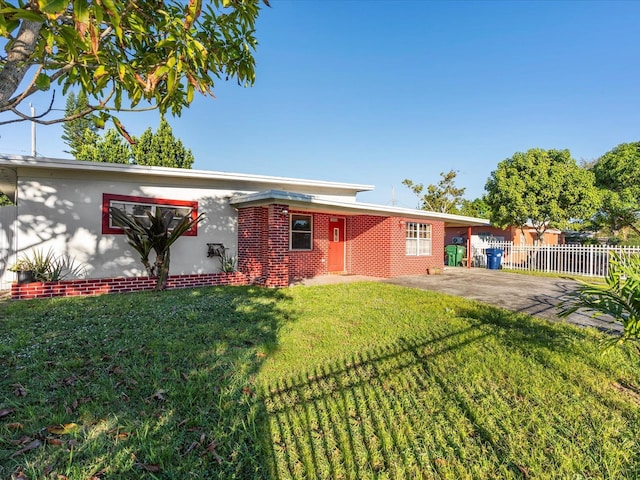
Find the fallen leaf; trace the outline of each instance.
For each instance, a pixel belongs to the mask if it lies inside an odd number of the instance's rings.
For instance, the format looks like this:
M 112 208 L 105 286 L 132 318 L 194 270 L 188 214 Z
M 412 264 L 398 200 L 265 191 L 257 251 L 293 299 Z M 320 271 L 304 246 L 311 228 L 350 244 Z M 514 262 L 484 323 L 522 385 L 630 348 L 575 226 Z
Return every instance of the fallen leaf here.
M 517 467 L 524 476 L 525 480 L 526 479 L 530 478 L 529 470 L 524 467 L 519 465 L 516 465 Z
M 222 457 L 217 453 L 216 449 L 217 445 L 215 441 L 212 441 L 205 449 L 201 456 L 203 456 L 207 454 L 211 454 L 218 463 L 220 465 L 223 461 Z
M 58 446 L 66 444 L 64 443 L 66 442 L 58 438 L 52 437 L 47 437 L 46 440 L 47 444 Z
M 12 480 L 28 480 L 28 478 L 25 473 L 21 470 L 19 470 L 12 474 L 11 479 Z
M 152 395 L 148 397 L 147 396 L 147 401 L 151 399 L 157 399 L 155 400 L 165 401 L 167 400 L 165 396 L 164 395 L 168 392 L 165 390 L 159 390 Z
M 256 394 L 248 387 L 243 387 L 243 393 L 250 396 L 254 396 Z
M 27 443 L 33 440 L 32 439 L 30 436 L 28 436 L 25 435 L 15 440 L 10 440 L 10 443 L 14 445 L 19 445 Z
M 266 357 L 266 354 L 262 352 L 260 352 L 260 351 L 256 353 L 256 356 L 260 358 L 262 358 Z
M 41 444 L 40 440 L 36 439 L 31 442 L 21 449 L 13 453 L 10 457 L 11 458 L 25 453 L 40 447 L 42 445 Z
M 77 430 L 80 426 L 75 423 L 70 423 L 66 424 L 49 426 L 46 429 L 48 432 L 57 435 L 65 435 L 73 432 Z
M 136 463 L 135 465 L 147 471 L 152 473 L 156 473 L 160 472 L 160 468 L 158 464 L 146 464 Z
M 53 470 L 53 465 L 48 465 L 43 469 L 42 473 L 44 477 L 48 476 Z
M 185 450 L 184 455 L 188 454 L 190 452 L 201 445 L 199 442 L 194 442 L 196 441 L 192 442 L 190 446 Z
M 22 385 L 18 384 L 15 384 L 11 386 L 14 387 L 13 394 L 18 397 L 23 397 L 27 395 L 27 391 L 26 390 Z
M 182 372 L 184 373 L 181 373 L 181 377 L 186 381 L 188 381 L 188 377 L 186 373 Z
M 16 409 L 8 407 L 10 408 L 6 408 L 0 409 L 0 418 L 7 416 L 11 414 L 15 411 L 15 410 Z
M 14 422 L 13 423 L 9 423 L 5 426 L 9 429 L 12 430 L 21 430 L 24 428 L 22 424 L 18 422 Z

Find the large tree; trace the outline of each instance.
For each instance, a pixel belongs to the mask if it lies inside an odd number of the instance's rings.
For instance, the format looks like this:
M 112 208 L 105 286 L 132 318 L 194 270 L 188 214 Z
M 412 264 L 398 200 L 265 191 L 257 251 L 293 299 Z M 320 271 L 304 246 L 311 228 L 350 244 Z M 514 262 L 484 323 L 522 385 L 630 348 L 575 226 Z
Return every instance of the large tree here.
M 66 122 L 62 125 L 63 133 L 62 138 L 69 147 L 68 153 L 76 157 L 79 151 L 85 143 L 86 139 L 85 130 L 88 129 L 95 132 L 97 128 L 93 120 L 93 115 L 89 115 Z M 71 117 L 80 112 L 86 111 L 89 106 L 89 102 L 84 91 L 80 90 L 77 95 L 72 91 L 68 94 L 65 109 L 65 117 Z
M 425 210 L 444 213 L 458 213 L 461 205 L 462 205 L 465 188 L 457 188 L 455 185 L 455 179 L 458 172 L 451 170 L 448 173 L 440 172 L 441 180 L 436 184 L 430 184 L 425 188 L 423 184 L 415 184 L 409 179 L 405 179 L 402 183 L 413 191 L 420 201 L 419 208 Z
M 462 202 L 459 213 L 466 216 L 482 218 L 489 218 L 491 215 L 491 209 L 487 203 L 484 196 L 483 197 L 477 198 L 472 201 L 465 199 Z
M 191 168 L 194 161 L 194 157 L 190 149 L 186 149 L 181 140 L 175 137 L 171 128 L 166 120 L 162 119 L 158 129 L 155 133 L 149 127 L 139 138 L 133 137 L 131 145 L 113 128 L 108 129 L 102 137 L 90 129 L 85 129 L 75 159 L 87 161 L 171 167 L 176 168 Z
M 253 52 L 257 44 L 254 34 L 254 25 L 260 9 L 259 0 L 211 0 L 203 4 L 202 0 L 72 0 L 0 0 L 0 35 L 6 38 L 6 56 L 0 56 L 0 112 L 12 113 L 11 118 L 0 123 L 28 120 L 49 124 L 81 117 L 97 110 L 101 123 L 116 111 L 154 108 L 177 115 L 192 102 L 195 93 L 212 95 L 214 80 L 234 78 L 241 84 L 252 85 L 255 77 Z M 33 119 L 18 109 L 23 101 L 38 91 L 49 89 L 52 83 L 60 83 L 64 94 L 71 87 L 78 87 L 87 94 L 90 104 L 85 111 L 61 118 L 50 118 L 51 109 Z M 116 128 L 123 130 L 118 120 L 114 118 Z
M 86 161 L 127 164 L 132 164 L 132 153 L 130 145 L 114 128 L 108 128 L 103 136 L 98 135 L 97 133 L 89 129 L 84 129 L 83 141 L 76 154 L 76 159 Z
M 526 152 L 518 152 L 498 164 L 497 169 L 493 171 L 485 186 L 487 193 L 485 199 L 491 209 L 491 222 L 500 227 L 515 226 L 522 228 L 526 225 L 531 225 L 536 231 L 538 240 L 542 240 L 545 231 L 551 227 L 563 228 L 571 219 L 590 217 L 595 211 L 599 202 L 599 196 L 594 184 L 593 173 L 579 166 L 567 150 L 555 150 L 531 149 Z
M 640 235 L 639 221 L 640 207 L 640 142 L 620 144 L 612 150 L 606 153 L 593 164 L 591 169 L 595 175 L 596 186 L 601 189 L 603 198 L 602 207 L 595 218 L 597 227 L 608 227 L 614 235 L 627 226 Z
M 193 155 L 190 149 L 186 149 L 180 139 L 176 139 L 168 122 L 163 118 L 160 123 L 159 127 L 155 133 L 149 128 L 136 140 L 132 148 L 135 163 L 141 165 L 159 166 L 181 168 L 191 168 L 194 161 Z

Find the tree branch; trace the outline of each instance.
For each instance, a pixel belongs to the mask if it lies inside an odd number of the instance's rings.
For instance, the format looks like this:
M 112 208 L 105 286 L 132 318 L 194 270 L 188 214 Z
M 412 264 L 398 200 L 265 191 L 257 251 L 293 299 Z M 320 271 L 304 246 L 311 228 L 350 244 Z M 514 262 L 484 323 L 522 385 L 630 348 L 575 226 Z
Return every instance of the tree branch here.
M 0 73 L 0 111 L 4 111 L 3 110 L 7 101 L 15 92 L 30 66 L 29 59 L 33 52 L 39 36 L 43 23 L 24 19 L 14 43 L 8 53 L 6 62 Z

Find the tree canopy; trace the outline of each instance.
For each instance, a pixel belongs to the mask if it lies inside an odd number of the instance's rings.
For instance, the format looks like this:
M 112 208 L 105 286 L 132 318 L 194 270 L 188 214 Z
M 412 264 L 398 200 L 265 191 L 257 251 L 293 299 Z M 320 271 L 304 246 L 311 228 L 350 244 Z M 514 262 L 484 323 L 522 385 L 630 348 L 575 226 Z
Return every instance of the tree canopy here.
M 97 128 L 94 123 L 92 114 L 63 123 L 63 133 L 62 138 L 69 147 L 68 153 L 76 158 L 80 150 L 86 141 L 86 137 L 85 130 L 88 129 L 95 132 Z M 86 111 L 89 106 L 88 100 L 85 92 L 81 90 L 77 95 L 72 91 L 68 93 L 65 109 L 65 116 L 71 117 L 80 112 Z
M 260 0 L 159 0 L 73 0 L 0 0 L 0 35 L 6 39 L 6 56 L 0 56 L 0 113 L 13 114 L 9 120 L 3 120 L 0 124 L 26 120 L 47 124 L 70 120 L 98 111 L 97 121 L 100 125 L 115 112 L 153 109 L 178 115 L 192 102 L 196 93 L 213 96 L 212 90 L 216 79 L 235 79 L 242 85 L 253 85 L 255 77 L 253 53 L 257 44 L 253 29 L 260 9 Z M 50 119 L 51 108 L 34 119 L 18 110 L 23 101 L 36 92 L 49 89 L 53 83 L 61 84 L 64 95 L 70 87 L 79 87 L 90 99 L 87 108 L 68 117 Z M 113 117 L 114 123 L 122 133 L 126 133 L 117 118 Z
M 628 226 L 640 235 L 640 231 L 638 227 L 640 208 L 640 142 L 622 143 L 603 155 L 592 165 L 591 169 L 595 176 L 596 186 L 601 189 L 603 198 L 602 207 L 595 218 L 596 225 L 600 227 L 608 227 L 614 234 Z
M 485 188 L 487 192 L 486 201 L 491 209 L 491 222 L 500 227 L 515 226 L 522 228 L 526 225 L 531 225 L 536 231 L 538 240 L 541 240 L 546 230 L 551 227 L 561 228 L 573 218 L 587 218 L 594 213 L 599 203 L 599 196 L 594 184 L 594 177 L 593 173 L 579 166 L 567 150 L 555 150 L 531 149 L 526 152 L 517 152 L 511 157 L 500 162 L 487 181 Z
M 443 213 L 458 213 L 459 209 L 463 202 L 463 196 L 466 188 L 457 188 L 455 185 L 455 179 L 458 172 L 451 170 L 448 173 L 440 172 L 441 180 L 436 184 L 431 184 L 426 187 L 426 193 L 423 183 L 415 184 L 409 179 L 405 179 L 402 183 L 413 191 L 420 200 L 419 208 L 425 210 Z
M 90 129 L 84 129 L 81 144 L 77 150 L 76 159 L 86 161 L 143 165 L 179 168 L 191 168 L 194 161 L 194 157 L 190 149 L 185 148 L 181 140 L 176 138 L 168 122 L 163 117 L 156 132 L 149 128 L 138 138 L 132 137 L 133 144 L 128 143 L 115 129 L 109 128 L 102 137 Z

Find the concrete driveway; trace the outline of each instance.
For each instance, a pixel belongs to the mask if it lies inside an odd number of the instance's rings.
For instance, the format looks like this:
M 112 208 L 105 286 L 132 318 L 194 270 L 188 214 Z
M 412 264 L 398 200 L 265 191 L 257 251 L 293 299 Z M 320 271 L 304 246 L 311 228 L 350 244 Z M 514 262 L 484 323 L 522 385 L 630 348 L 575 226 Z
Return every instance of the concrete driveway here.
M 541 277 L 480 268 L 447 267 L 443 274 L 399 277 L 382 281 L 387 283 L 409 287 L 435 291 L 469 298 L 514 311 L 526 313 L 553 321 L 566 321 L 558 318 L 556 307 L 568 294 L 576 288 L 577 282 L 561 278 Z M 582 326 L 590 326 L 606 331 L 621 331 L 621 327 L 609 321 L 605 317 L 594 319 L 584 314 L 577 312 L 566 318 L 568 322 Z

